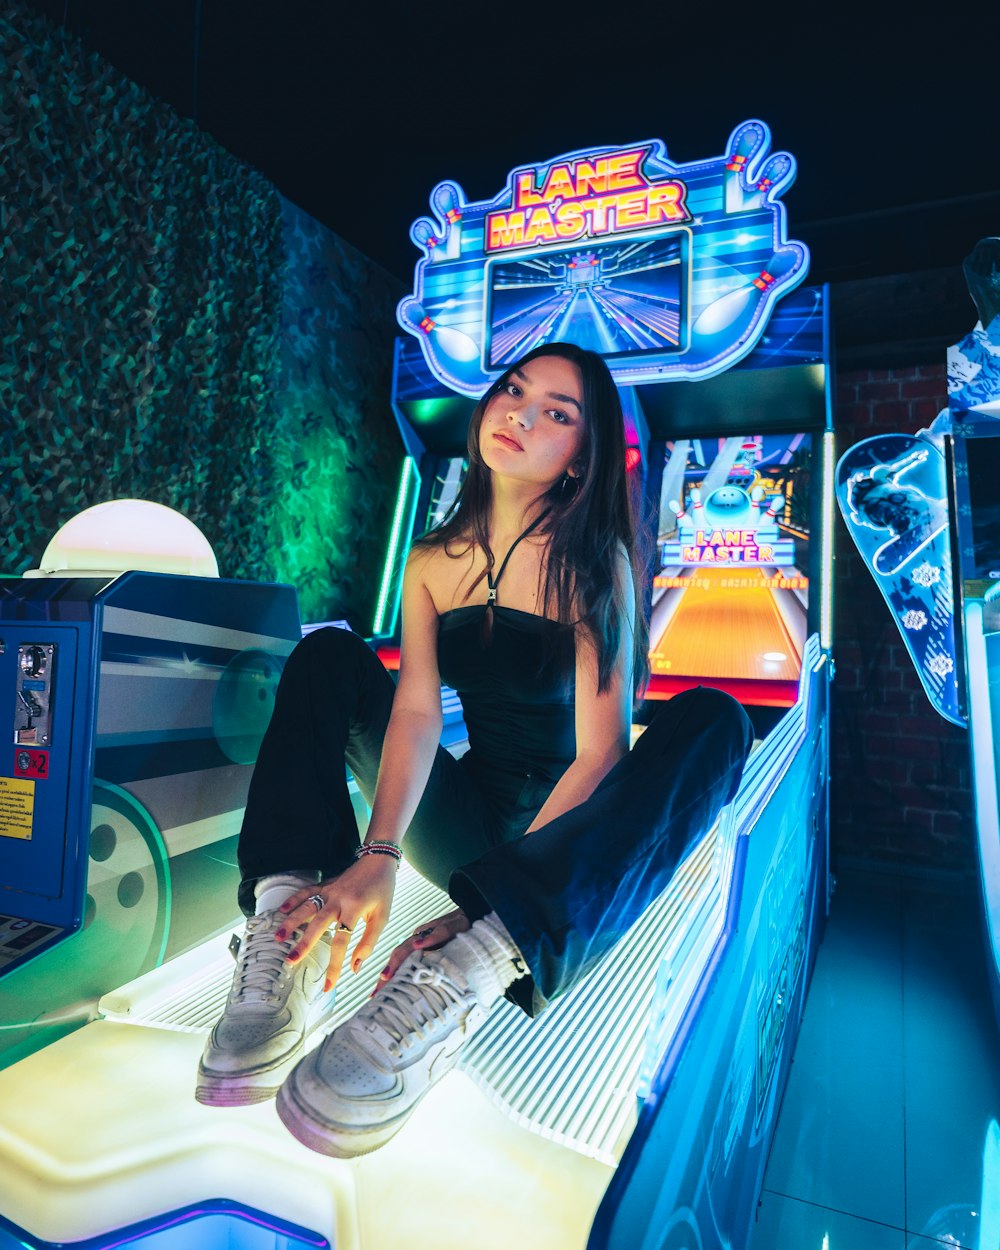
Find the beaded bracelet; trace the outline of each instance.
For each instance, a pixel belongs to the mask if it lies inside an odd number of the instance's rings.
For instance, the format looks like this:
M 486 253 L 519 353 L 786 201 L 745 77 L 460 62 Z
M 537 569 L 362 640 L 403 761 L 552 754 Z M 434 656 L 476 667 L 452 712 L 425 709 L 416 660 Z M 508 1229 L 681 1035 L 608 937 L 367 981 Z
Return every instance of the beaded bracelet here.
M 373 840 L 373 841 L 361 844 L 354 853 L 355 860 L 359 860 L 363 857 L 370 854 L 386 855 L 394 859 L 398 870 L 402 855 L 401 849 L 398 844 L 388 841 Z

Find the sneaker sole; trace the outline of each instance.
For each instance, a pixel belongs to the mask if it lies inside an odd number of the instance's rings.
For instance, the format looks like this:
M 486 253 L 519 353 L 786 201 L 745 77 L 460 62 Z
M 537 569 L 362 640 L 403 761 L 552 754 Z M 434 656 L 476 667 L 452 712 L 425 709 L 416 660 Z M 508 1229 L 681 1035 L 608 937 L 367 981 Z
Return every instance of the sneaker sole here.
M 322 1024 L 333 1009 L 336 997 L 336 988 L 320 997 L 312 1011 L 303 1037 L 295 1049 L 271 1065 L 238 1073 L 219 1073 L 205 1068 L 203 1061 L 199 1062 L 195 1096 L 196 1100 L 203 1105 L 221 1107 L 233 1107 L 258 1104 L 274 1098 L 288 1074 L 302 1056 L 306 1040 Z
M 301 1043 L 293 1052 L 271 1067 L 251 1072 L 224 1074 L 211 1072 L 199 1064 L 195 1096 L 196 1100 L 204 1105 L 226 1107 L 250 1105 L 270 1100 L 276 1095 L 288 1073 L 301 1056 L 303 1048 Z
M 291 1134 L 302 1144 L 316 1152 L 332 1157 L 347 1159 L 371 1153 L 384 1145 L 402 1129 L 423 1097 L 423 1092 L 406 1111 L 376 1126 L 364 1128 L 345 1125 L 317 1118 L 311 1108 L 304 1104 L 297 1094 L 294 1071 L 278 1091 L 276 1106 L 278 1117 Z

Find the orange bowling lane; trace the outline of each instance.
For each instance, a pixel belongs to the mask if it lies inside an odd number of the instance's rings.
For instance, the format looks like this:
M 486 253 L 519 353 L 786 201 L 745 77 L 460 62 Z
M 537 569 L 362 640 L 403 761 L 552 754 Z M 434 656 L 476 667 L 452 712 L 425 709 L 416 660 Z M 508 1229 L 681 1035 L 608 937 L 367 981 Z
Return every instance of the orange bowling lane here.
M 800 670 L 800 647 L 787 628 L 767 582 L 770 575 L 766 569 L 750 568 L 740 570 L 715 568 L 694 570 L 686 587 L 667 591 L 664 597 L 681 596 L 657 640 L 656 619 L 664 614 L 654 609 L 654 644 L 650 654 L 653 677 L 690 677 L 797 682 Z M 763 656 L 785 655 L 783 660 Z

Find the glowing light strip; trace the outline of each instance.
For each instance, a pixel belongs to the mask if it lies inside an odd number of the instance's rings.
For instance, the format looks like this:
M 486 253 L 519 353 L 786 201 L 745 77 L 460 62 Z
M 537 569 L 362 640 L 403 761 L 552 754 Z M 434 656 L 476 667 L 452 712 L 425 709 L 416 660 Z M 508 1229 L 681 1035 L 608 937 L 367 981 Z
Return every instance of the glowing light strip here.
M 721 925 L 721 889 L 713 867 L 722 862 L 716 852 L 719 823 L 702 840 L 678 870 L 668 889 L 644 914 L 605 961 L 568 994 L 532 1022 L 509 1004 L 501 1004 L 463 1052 L 461 1069 L 516 1122 L 550 1140 L 608 1164 L 616 1163 L 625 1133 L 634 1122 L 641 1064 L 657 984 L 662 977 L 664 944 L 677 950 L 682 975 L 670 978 L 666 1003 L 668 1015 L 680 1015 Z
M 105 1019 L 175 1032 L 206 1033 L 212 1028 L 222 1010 L 231 985 L 234 965 L 227 946 L 230 934 L 228 930 L 220 936 L 101 998 L 98 1008 Z M 447 895 L 422 878 L 405 861 L 401 864 L 391 917 L 364 971 L 357 976 L 344 976 L 338 986 L 336 1006 L 322 1031 L 328 1032 L 358 1009 L 370 994 L 378 974 L 395 945 L 407 938 L 421 922 L 453 906 Z M 234 929 L 242 928 L 242 917 L 232 923 Z
M 980 1206 L 980 1226 L 978 1243 L 981 1247 L 1000 1246 L 1000 1127 L 996 1119 L 992 1119 L 988 1128 L 983 1153 L 982 1180 L 982 1194 Z
M 813 675 L 825 660 L 816 634 L 806 641 L 800 699 L 751 758 L 738 798 L 680 866 L 668 887 L 589 977 L 532 1022 L 511 1004 L 501 1003 L 463 1052 L 460 1068 L 516 1122 L 565 1147 L 606 1163 L 615 1164 L 637 1113 L 636 1095 L 646 1093 L 650 1074 L 679 1027 L 705 972 L 724 926 L 738 838 L 751 830 L 805 736 Z M 214 974 L 191 964 L 188 985 L 169 985 L 160 969 L 161 1005 L 141 993 L 144 977 L 134 984 L 134 1001 L 124 1001 L 124 991 L 101 1001 L 104 1016 L 164 1028 L 207 1032 L 223 1006 L 233 966 L 219 943 Z M 335 1009 L 325 1028 L 333 1028 L 363 1003 L 389 950 L 428 916 L 446 909 L 447 899 L 403 864 L 392 915 L 365 972 L 341 980 Z M 196 982 L 203 1003 L 193 1003 Z
M 403 463 L 387 553 L 372 630 L 374 635 L 380 635 L 393 630 L 401 588 L 401 579 L 394 577 L 403 529 L 403 522 L 409 490 L 410 473 L 417 477 L 416 463 L 411 456 L 405 456 Z M 397 584 L 395 602 L 390 612 L 388 606 L 394 580 Z M 388 629 L 384 628 L 387 615 L 392 620 Z
M 983 605 L 977 601 L 967 601 L 964 614 L 968 678 L 969 722 L 983 894 L 995 973 L 1000 969 L 1000 825 L 998 818 L 997 764 L 990 696 L 990 671 L 983 617 Z
M 735 819 L 741 829 L 749 829 L 759 817 L 779 785 L 805 738 L 810 721 L 812 697 L 811 676 L 827 662 L 816 634 L 811 634 L 804 649 L 799 699 L 769 734 L 761 747 L 752 754 L 745 770 L 738 795 L 734 801 Z
M 833 561 L 835 452 L 833 431 L 826 431 L 822 439 L 823 455 L 821 545 L 821 592 L 819 633 L 821 646 L 827 651 L 831 648 L 832 626 Z

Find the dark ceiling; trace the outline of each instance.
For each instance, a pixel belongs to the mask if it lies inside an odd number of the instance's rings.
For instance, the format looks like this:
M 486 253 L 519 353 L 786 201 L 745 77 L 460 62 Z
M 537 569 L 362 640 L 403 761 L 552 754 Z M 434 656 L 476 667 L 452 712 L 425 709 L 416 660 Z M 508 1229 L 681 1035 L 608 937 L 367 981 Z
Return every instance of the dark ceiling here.
M 775 147 L 793 152 L 799 165 L 798 182 L 786 195 L 790 236 L 806 241 L 813 253 L 810 281 L 845 281 L 958 264 L 980 236 L 1000 232 L 1000 185 L 995 70 L 1000 25 L 993 7 L 924 10 L 872 0 L 865 10 L 800 6 L 791 19 L 761 4 L 732 11 L 715 7 L 637 3 L 588 17 L 575 6 L 379 2 L 222 0 L 28 0 L 34 8 L 67 27 L 118 69 L 209 132 L 226 148 L 260 170 L 290 199 L 405 281 L 418 255 L 407 234 L 438 180 L 452 178 L 474 199 L 490 198 L 502 188 L 508 169 L 582 147 L 661 137 L 678 163 L 720 155 L 735 124 L 754 116 L 769 123 Z

